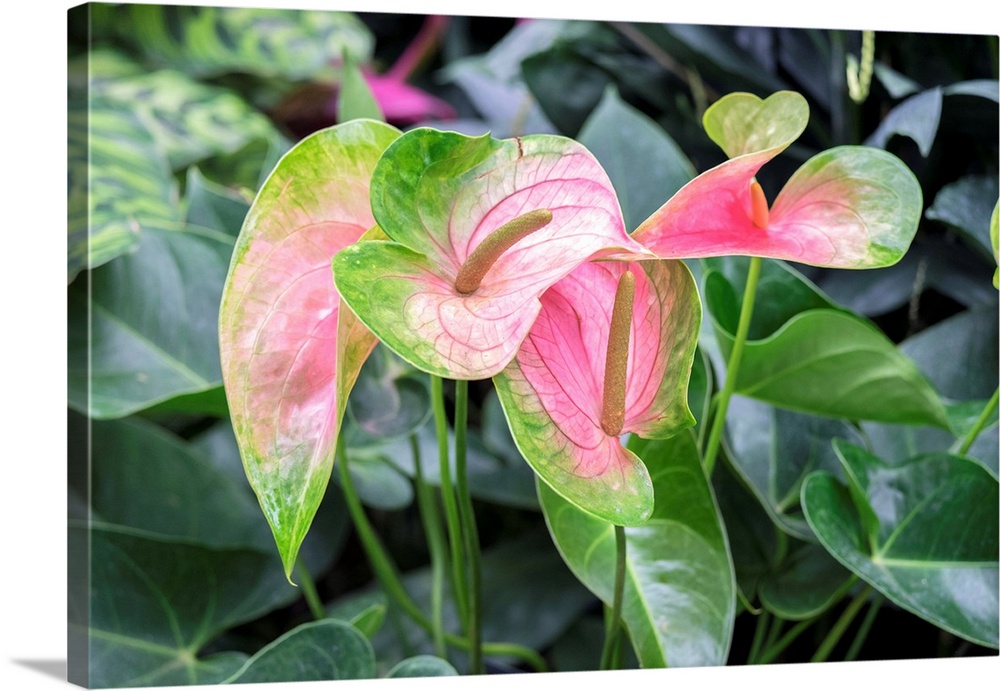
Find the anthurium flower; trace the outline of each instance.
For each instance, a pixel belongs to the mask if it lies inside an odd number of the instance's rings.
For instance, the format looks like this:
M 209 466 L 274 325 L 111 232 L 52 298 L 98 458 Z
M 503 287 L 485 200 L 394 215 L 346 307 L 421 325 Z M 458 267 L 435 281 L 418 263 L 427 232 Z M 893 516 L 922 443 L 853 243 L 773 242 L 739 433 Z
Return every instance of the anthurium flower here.
M 539 295 L 586 260 L 608 257 L 653 259 L 653 255 L 627 235 L 618 199 L 606 174 L 592 154 L 575 141 L 549 134 L 499 140 L 422 128 L 404 134 L 388 148 L 376 168 L 371 181 L 371 205 L 376 221 L 392 241 L 358 243 L 340 252 L 334 259 L 335 282 L 344 300 L 364 324 L 399 355 L 426 373 L 457 379 L 484 379 L 502 370 L 513 357 L 540 309 Z
M 834 268 L 874 268 L 893 264 L 905 254 L 916 231 L 922 207 L 921 188 L 911 171 L 896 157 L 880 149 L 858 146 L 840 146 L 818 154 L 799 168 L 787 182 L 770 208 L 761 186 L 755 180 L 758 171 L 800 135 L 808 121 L 808 105 L 802 96 L 793 92 L 777 92 L 764 101 L 748 93 L 726 95 L 707 110 L 703 121 L 709 135 L 731 159 L 693 179 L 637 228 L 632 237 L 663 258 L 688 258 L 733 255 L 759 256 Z
M 299 549 L 324 494 L 332 469 L 335 444 L 349 391 L 377 340 L 342 305 L 333 283 L 330 262 L 335 253 L 358 240 L 374 223 L 368 202 L 368 184 L 377 159 L 400 131 L 376 121 L 353 121 L 318 132 L 300 142 L 282 158 L 255 198 L 236 244 L 220 307 L 220 348 L 223 376 L 233 425 L 246 472 L 271 528 L 289 578 Z
M 584 263 L 541 295 L 541 309 L 514 360 L 493 379 L 517 447 L 539 477 L 559 494 L 586 511 L 618 525 L 636 525 L 645 522 L 653 510 L 653 488 L 644 461 L 623 446 L 619 436 L 630 432 L 645 438 L 666 438 L 695 422 L 687 403 L 687 391 L 701 320 L 701 308 L 695 283 L 683 261 L 640 261 Z

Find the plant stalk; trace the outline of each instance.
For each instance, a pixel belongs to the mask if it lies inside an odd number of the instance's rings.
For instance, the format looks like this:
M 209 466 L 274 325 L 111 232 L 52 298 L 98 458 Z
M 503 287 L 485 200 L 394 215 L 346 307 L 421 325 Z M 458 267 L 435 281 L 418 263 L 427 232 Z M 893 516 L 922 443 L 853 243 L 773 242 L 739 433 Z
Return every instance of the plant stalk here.
M 848 605 L 822 642 L 816 652 L 811 659 L 812 662 L 822 662 L 827 660 L 830 654 L 848 627 L 860 610 L 872 590 L 867 584 L 862 590 Z
M 612 607 L 606 622 L 606 637 L 601 659 L 601 670 L 613 669 L 615 654 L 618 647 L 618 639 L 621 626 L 621 617 L 626 566 L 626 538 L 623 526 L 615 525 L 614 529 L 616 548 L 615 575 Z
M 481 645 L 482 637 L 481 610 L 481 573 L 480 548 L 475 518 L 468 481 L 466 445 L 467 414 L 468 406 L 468 381 L 456 379 L 455 432 L 456 484 L 459 512 L 466 556 L 468 560 L 468 633 L 470 641 L 470 669 L 473 674 L 484 674 Z
M 439 453 L 439 461 L 442 497 L 451 552 L 452 584 L 456 606 L 464 629 L 468 630 L 469 617 L 468 604 L 468 595 L 466 590 L 465 559 L 459 513 L 452 481 L 448 450 L 447 419 L 444 405 L 443 380 L 439 377 L 431 376 L 431 396 Z
M 985 427 L 993 413 L 996 409 L 998 404 L 998 394 L 1000 394 L 1000 387 L 994 393 L 979 417 L 973 426 L 966 435 L 957 449 L 957 454 L 962 456 L 966 454 Z
M 311 613 L 315 620 L 319 621 L 326 618 L 326 613 L 311 575 L 308 570 L 304 561 L 300 555 L 297 559 L 296 566 L 304 597 Z
M 719 395 L 708 441 L 704 454 L 704 462 L 706 474 L 711 477 L 723 434 L 729 402 L 734 391 L 745 344 L 748 334 L 753 312 L 756 292 L 762 261 L 760 257 L 751 257 L 746 282 L 736 335 L 727 365 L 727 370 L 723 388 Z
M 444 620 L 444 588 L 447 559 L 446 541 L 437 508 L 434 493 L 423 477 L 419 447 L 416 435 L 412 434 L 410 439 L 415 471 L 415 481 L 418 506 L 428 545 L 432 569 L 431 606 L 431 621 L 435 652 L 437 656 L 446 659 L 446 651 Z
M 342 439 L 338 439 L 337 446 L 341 482 L 347 506 L 360 540 L 377 578 L 389 597 L 417 624 L 429 632 L 433 629 L 432 623 L 420 610 L 407 593 L 395 567 L 365 513 L 348 471 L 348 459 Z M 518 658 L 540 673 L 549 671 L 547 663 L 535 650 L 518 644 L 503 642 L 483 642 L 482 647 L 484 654 Z M 463 650 L 469 650 L 471 646 L 468 638 L 445 632 L 445 640 L 447 644 Z

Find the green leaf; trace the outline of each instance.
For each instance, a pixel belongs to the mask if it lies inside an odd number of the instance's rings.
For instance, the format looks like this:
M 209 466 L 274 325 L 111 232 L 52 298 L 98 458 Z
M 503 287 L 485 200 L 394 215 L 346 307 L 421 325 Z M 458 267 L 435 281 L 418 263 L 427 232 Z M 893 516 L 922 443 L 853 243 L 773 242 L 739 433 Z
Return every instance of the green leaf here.
M 784 619 L 797 621 L 816 617 L 841 600 L 854 582 L 853 576 L 820 545 L 809 543 L 799 543 L 798 547 L 791 552 L 775 570 L 760 582 L 760 596 L 762 604 L 770 611 Z
M 626 577 L 622 615 L 642 667 L 724 665 L 728 655 L 735 614 L 735 582 L 727 542 L 712 492 L 704 474 L 692 434 L 684 431 L 667 440 L 646 441 L 633 436 L 628 447 L 643 458 L 650 468 L 656 499 L 653 515 L 645 525 L 626 528 Z M 612 601 L 615 555 L 615 527 L 578 509 L 540 482 L 539 496 L 550 532 L 563 558 L 580 581 L 607 604 Z
M 352 59 L 345 62 L 337 103 L 337 122 L 345 122 L 352 119 L 366 118 L 384 122 L 385 118 L 380 107 L 367 84 L 361 71 L 356 63 Z
M 926 158 L 929 154 L 937 134 L 943 102 L 943 93 L 939 86 L 910 97 L 892 109 L 882 121 L 876 131 L 865 140 L 866 145 L 885 148 L 891 138 L 895 135 L 907 136 L 918 145 L 921 155 Z
M 87 603 L 71 603 L 88 609 L 71 613 L 71 621 L 89 623 L 89 684 L 94 687 L 218 684 L 235 672 L 247 657 L 241 653 L 224 653 L 198 659 L 197 654 L 220 633 L 238 624 L 255 619 L 286 600 L 294 589 L 286 582 L 277 559 L 254 550 L 210 547 L 134 533 L 120 527 L 94 526 L 71 526 L 71 543 L 81 544 L 88 539 L 91 549 L 90 572 L 90 594 Z
M 526 58 L 522 63 L 523 79 L 545 114 L 562 134 L 577 136 L 589 115 L 598 105 L 611 82 L 606 72 L 576 52 L 571 44 L 560 42 L 549 49 Z M 573 84 L 573 89 L 565 89 L 566 84 Z
M 93 421 L 91 432 L 91 505 L 105 521 L 212 547 L 247 547 L 269 552 L 274 546 L 268 529 L 251 494 L 245 490 L 245 477 L 241 485 L 215 468 L 201 454 L 177 437 L 147 422 L 131 419 L 110 422 Z
M 931 425 L 947 428 L 948 423 L 944 407 L 934 390 L 915 366 L 875 327 L 858 317 L 841 311 L 817 309 L 796 314 L 768 338 L 747 341 L 736 385 L 736 392 L 788 409 L 827 417 Z M 718 273 L 710 272 L 705 279 L 705 300 L 716 327 L 716 332 L 723 354 L 728 357 L 734 337 L 727 324 L 738 311 L 738 300 L 730 284 Z
M 184 202 L 186 210 L 185 220 L 188 224 L 225 233 L 233 237 L 237 237 L 250 206 L 249 201 L 228 187 L 217 183 L 205 177 L 197 167 L 193 166 L 187 169 Z
M 852 479 L 850 491 L 825 472 L 808 477 L 802 495 L 806 518 L 823 545 L 836 559 L 900 606 L 946 630 L 983 646 L 998 647 L 998 516 L 998 481 L 977 463 L 958 457 L 941 454 L 918 457 L 893 468 L 860 448 L 844 444 L 836 448 Z
M 431 412 L 430 396 L 426 376 L 416 370 L 383 345 L 378 344 L 362 366 L 347 404 L 348 415 L 365 433 L 375 439 L 387 440 L 391 438 L 407 436 L 428 422 Z
M 91 271 L 89 301 L 85 286 L 72 285 L 69 291 L 69 403 L 72 408 L 96 418 L 119 418 L 181 394 L 198 393 L 218 387 L 221 383 L 217 325 L 220 297 L 233 242 L 222 234 L 207 235 L 193 231 L 145 227 L 138 250 Z
M 996 176 L 982 175 L 969 175 L 941 188 L 930 207 L 925 212 L 926 218 L 943 222 L 956 229 L 973 248 L 980 251 L 986 257 L 993 258 L 993 252 L 990 236 L 991 213 L 997 202 L 999 188 Z
M 236 152 L 253 140 L 273 141 L 278 135 L 269 119 L 250 105 L 238 94 L 222 87 L 198 82 L 181 72 L 171 68 L 107 82 L 95 90 L 99 95 L 120 108 L 133 110 L 143 121 L 161 151 L 165 152 L 172 167 L 178 169 L 214 155 Z
M 97 4 L 91 8 L 95 33 L 114 34 L 137 49 L 151 61 L 200 77 L 214 76 L 230 72 L 241 72 L 267 77 L 278 77 L 295 80 L 310 79 L 321 80 L 336 75 L 333 64 L 350 55 L 359 60 L 368 59 L 372 48 L 372 37 L 362 23 L 351 13 L 257 8 L 138 5 L 117 6 Z
M 300 625 L 263 648 L 247 661 L 239 671 L 227 679 L 223 683 L 266 683 L 358 679 L 369 679 L 375 677 L 375 658 L 370 644 L 358 630 L 346 622 L 328 619 Z
M 146 230 L 180 223 L 181 215 L 178 205 L 178 191 L 167 162 L 143 123 L 134 113 L 116 107 L 95 96 L 88 106 L 86 101 L 70 100 L 68 118 L 68 280 L 72 281 L 81 270 L 100 266 L 121 255 L 135 250 Z
M 410 480 L 382 456 L 363 453 L 352 453 L 349 469 L 357 494 L 365 505 L 382 510 L 401 510 L 412 504 L 414 493 Z
M 840 466 L 831 446 L 831 440 L 840 439 L 860 443 L 861 437 L 849 424 L 836 420 L 824 419 L 780 409 L 740 396 L 733 396 L 727 416 L 727 451 L 733 467 L 777 526 L 787 533 L 804 540 L 815 540 L 804 519 L 799 504 L 800 488 L 805 478 L 815 470 L 839 471 Z
M 402 661 L 392 668 L 387 674 L 387 678 L 406 678 L 452 676 L 457 676 L 458 672 L 449 662 L 438 657 L 427 655 L 419 655 Z
M 621 99 L 616 88 L 609 86 L 597 107 L 584 123 L 578 138 L 598 159 L 607 172 L 618 193 L 627 229 L 634 229 L 696 174 L 694 167 L 669 135 L 650 118 Z
M 994 257 L 994 261 L 1000 264 L 1000 200 L 994 207 L 991 217 L 990 226 L 990 239 Z M 996 288 L 1000 289 L 1000 266 L 994 273 L 993 283 Z
M 388 599 L 382 592 L 377 592 L 339 602 L 327 608 L 327 614 L 330 618 L 343 620 L 349 623 L 369 639 L 373 638 L 384 623 L 388 609 Z

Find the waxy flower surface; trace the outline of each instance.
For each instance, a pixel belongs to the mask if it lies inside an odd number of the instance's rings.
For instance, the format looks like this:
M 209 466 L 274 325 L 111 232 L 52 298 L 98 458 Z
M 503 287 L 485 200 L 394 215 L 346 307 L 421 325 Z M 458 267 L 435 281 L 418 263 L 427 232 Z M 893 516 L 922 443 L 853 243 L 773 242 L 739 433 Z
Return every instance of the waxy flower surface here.
M 539 477 L 572 503 L 619 526 L 644 523 L 653 510 L 653 488 L 644 461 L 623 446 L 619 436 L 630 432 L 646 438 L 667 437 L 695 423 L 687 405 L 687 390 L 701 319 L 701 309 L 695 282 L 682 261 L 641 261 L 584 263 L 541 295 L 541 310 L 513 361 L 493 379 L 517 446 Z
M 920 186 L 911 171 L 896 157 L 879 149 L 860 146 L 840 146 L 816 155 L 800 167 L 787 182 L 770 208 L 755 175 L 800 135 L 808 120 L 808 105 L 801 95 L 791 92 L 777 92 L 764 101 L 750 94 L 731 94 L 714 103 L 703 118 L 709 135 L 731 159 L 693 179 L 636 229 L 632 237 L 663 258 L 691 258 L 731 255 L 759 256 L 835 268 L 873 268 L 893 264 L 905 254 L 916 231 L 922 207 Z
M 368 202 L 368 184 L 377 159 L 400 132 L 380 122 L 360 120 L 346 123 L 311 135 L 286 154 L 263 185 L 248 214 L 235 248 L 220 308 L 220 350 L 223 375 L 233 425 L 249 481 L 272 528 L 287 575 L 324 494 L 332 470 L 336 440 L 349 392 L 376 339 L 342 306 L 331 277 L 330 262 L 335 252 L 357 241 L 374 223 Z
M 653 258 L 652 254 L 628 236 L 616 194 L 605 172 L 591 154 L 576 141 L 552 135 L 535 135 L 503 140 L 419 128 L 402 136 L 388 148 L 371 177 L 371 205 L 376 220 L 391 242 L 361 242 L 344 249 L 334 259 L 334 279 L 344 300 L 367 327 L 403 358 L 427 373 L 458 379 L 484 379 L 502 370 L 513 358 L 540 310 L 539 295 L 582 263 L 595 258 Z

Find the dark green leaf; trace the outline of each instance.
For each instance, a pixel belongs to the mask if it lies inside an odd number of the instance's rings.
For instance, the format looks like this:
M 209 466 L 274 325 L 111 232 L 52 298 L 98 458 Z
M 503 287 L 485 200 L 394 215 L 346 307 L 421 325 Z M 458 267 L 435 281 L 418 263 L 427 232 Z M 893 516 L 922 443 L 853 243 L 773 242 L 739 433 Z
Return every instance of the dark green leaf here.
M 408 678 L 450 676 L 457 676 L 458 672 L 448 661 L 429 655 L 419 655 L 400 662 L 387 673 L 387 678 Z
M 558 130 L 568 136 L 576 136 L 590 114 L 598 104 L 611 81 L 607 74 L 574 51 L 569 45 L 560 43 L 549 50 L 529 57 L 522 63 L 524 81 L 548 118 L 552 121 Z M 564 88 L 568 84 L 573 84 L 573 89 Z
M 735 613 L 735 579 L 725 536 L 712 492 L 704 474 L 692 434 L 684 431 L 667 440 L 644 441 L 634 436 L 628 445 L 649 467 L 656 499 L 653 515 L 643 526 L 626 528 L 626 580 L 622 615 L 642 667 L 675 667 L 723 664 L 727 658 Z M 615 527 L 610 523 L 586 514 L 539 482 L 539 496 L 549 528 L 563 558 L 577 577 L 607 604 L 612 600 L 615 557 Z
M 95 687 L 120 686 L 148 686 L 219 683 L 235 672 L 247 657 L 235 652 L 198 659 L 197 653 L 221 632 L 262 615 L 287 599 L 293 587 L 286 581 L 279 561 L 255 550 L 221 549 L 136 534 L 120 528 L 90 526 L 91 563 L 89 608 L 90 684 Z M 71 527 L 71 540 L 88 540 L 84 527 Z
M 817 473 L 806 479 L 802 497 L 807 520 L 826 549 L 844 565 L 902 607 L 948 631 L 975 642 L 996 648 L 998 644 L 998 528 L 996 519 L 999 509 L 997 479 L 976 463 L 960 457 L 941 455 L 919 457 L 893 468 L 858 447 L 844 445 L 837 448 L 850 474 L 853 488 L 850 492 L 827 473 Z
M 969 175 L 943 187 L 934 199 L 934 203 L 924 212 L 927 218 L 943 222 L 953 227 L 978 250 L 986 257 L 992 259 L 993 253 L 989 232 L 992 212 L 997 203 L 998 193 L 998 181 L 995 175 Z
M 860 443 L 860 437 L 851 426 L 840 421 L 819 418 L 774 408 L 766 404 L 739 396 L 731 398 L 727 419 L 727 451 L 734 468 L 743 479 L 779 528 L 803 540 L 814 540 L 798 504 L 801 484 L 811 472 L 821 469 L 836 472 L 840 466 L 831 445 L 833 438 Z
M 607 172 L 618 193 L 627 229 L 634 229 L 664 203 L 679 189 L 696 175 L 695 169 L 671 137 L 651 119 L 622 100 L 614 87 L 609 86 L 595 111 L 586 119 L 578 139 L 595 155 Z
M 377 440 L 408 436 L 427 422 L 432 411 L 426 376 L 419 373 L 380 343 L 372 352 L 362 367 L 348 401 L 348 415 L 368 435 Z
M 328 608 L 327 613 L 330 618 L 338 619 L 348 622 L 362 633 L 366 638 L 371 639 L 378 632 L 385 620 L 388 607 L 388 599 L 382 592 L 375 592 L 334 604 Z
M 366 638 L 356 629 L 346 622 L 328 619 L 301 625 L 277 639 L 250 658 L 237 673 L 223 683 L 265 683 L 354 679 L 369 679 L 375 677 L 375 661 L 372 649 Z
M 226 233 L 236 239 L 250 206 L 247 200 L 229 188 L 206 178 L 197 167 L 192 166 L 187 172 L 187 177 L 184 204 L 186 208 L 186 220 L 188 224 Z
M 71 407 L 97 418 L 121 417 L 178 395 L 205 391 L 221 385 L 217 327 L 220 298 L 232 248 L 231 238 L 149 227 L 144 229 L 138 251 L 92 271 L 90 301 L 82 288 L 69 290 L 69 399 Z
M 943 94 L 940 87 L 935 87 L 908 98 L 891 110 L 878 127 L 865 141 L 866 145 L 885 148 L 891 138 L 895 135 L 907 136 L 916 142 L 922 155 L 927 157 L 936 138 L 942 110 Z
M 846 593 L 854 581 L 851 574 L 822 547 L 816 544 L 806 543 L 791 552 L 776 571 L 763 579 L 760 585 L 760 596 L 762 604 L 770 611 L 786 620 L 803 620 L 817 616 L 839 601 Z

